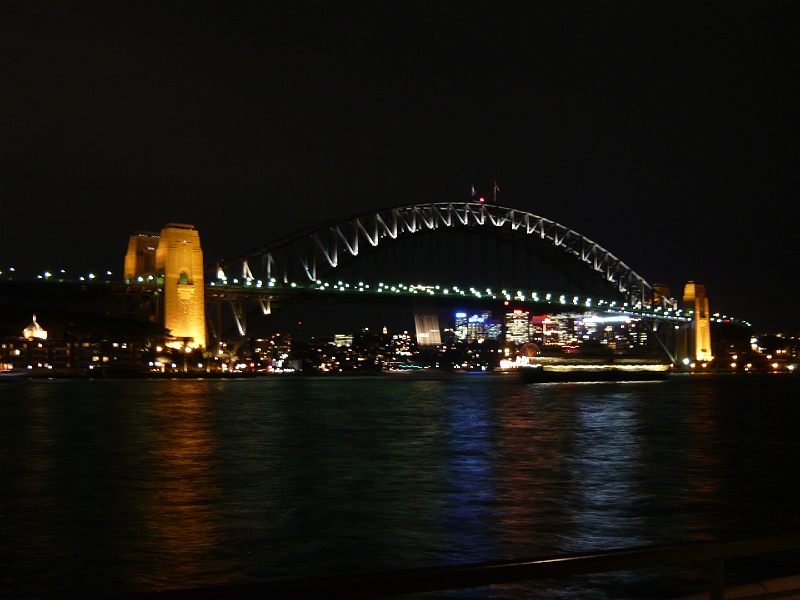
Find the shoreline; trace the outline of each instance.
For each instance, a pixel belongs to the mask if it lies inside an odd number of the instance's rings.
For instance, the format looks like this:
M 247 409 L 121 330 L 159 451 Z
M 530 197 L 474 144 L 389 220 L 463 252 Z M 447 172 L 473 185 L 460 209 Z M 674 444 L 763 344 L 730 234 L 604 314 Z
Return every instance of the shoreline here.
M 83 370 L 54 369 L 50 370 L 38 369 L 12 372 L 11 376 L 0 377 L 0 382 L 6 383 L 45 379 L 61 379 L 84 380 L 117 379 L 253 379 L 291 377 L 297 378 L 358 377 L 389 377 L 401 380 L 447 379 L 462 376 L 521 376 L 522 369 L 512 369 L 485 371 L 442 370 L 432 368 L 409 371 L 328 372 L 300 371 L 285 373 L 255 372 L 205 372 L 197 371 L 160 373 L 143 370 L 129 369 L 88 371 Z M 664 373 L 664 379 L 688 377 L 739 378 L 755 378 L 771 376 L 790 377 L 799 373 L 779 371 L 753 371 L 747 372 L 719 370 L 695 371 L 674 370 Z

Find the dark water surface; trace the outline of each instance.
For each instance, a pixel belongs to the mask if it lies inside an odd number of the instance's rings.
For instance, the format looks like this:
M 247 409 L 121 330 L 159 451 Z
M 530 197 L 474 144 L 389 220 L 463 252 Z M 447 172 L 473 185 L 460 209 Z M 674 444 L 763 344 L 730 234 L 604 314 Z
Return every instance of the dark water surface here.
M 662 383 L 521 385 L 511 376 L 463 375 L 440 381 L 413 380 L 402 376 L 331 378 L 274 377 L 245 380 L 34 381 L 0 385 L 0 595 L 11 598 L 103 596 L 121 592 L 268 580 L 274 578 L 440 565 L 644 545 L 778 534 L 800 530 L 800 377 L 678 376 Z M 566 582 L 457 592 L 450 596 L 583 598 L 668 597 L 695 591 L 703 583 L 698 565 L 578 578 Z M 800 573 L 797 554 L 730 563 L 732 581 Z

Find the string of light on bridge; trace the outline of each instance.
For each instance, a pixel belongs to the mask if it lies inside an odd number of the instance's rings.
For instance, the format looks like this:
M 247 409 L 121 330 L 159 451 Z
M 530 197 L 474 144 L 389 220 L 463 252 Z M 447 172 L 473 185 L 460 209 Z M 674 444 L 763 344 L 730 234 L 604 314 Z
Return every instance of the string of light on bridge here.
M 54 272 L 46 270 L 41 273 L 36 274 L 34 278 L 38 280 L 65 282 L 87 281 L 91 282 L 96 280 L 110 283 L 113 272 L 107 269 L 104 274 L 96 275 L 90 272 L 85 275 L 80 275 L 76 277 L 69 277 L 65 269 L 61 269 Z M 9 279 L 18 279 L 23 280 L 27 278 L 18 274 L 15 268 L 12 267 L 0 270 L 0 276 Z
M 521 290 L 511 291 L 504 289 L 498 292 L 494 291 L 490 288 L 480 289 L 472 287 L 466 289 L 459 286 L 446 287 L 438 285 L 397 283 L 393 284 L 379 283 L 375 286 L 362 282 L 352 284 L 339 280 L 334 283 L 318 280 L 310 286 L 291 282 L 280 285 L 275 278 L 266 281 L 248 278 L 227 280 L 221 277 L 217 282 L 210 282 L 211 286 L 242 288 L 253 287 L 257 289 L 286 289 L 349 293 L 368 293 L 392 295 L 425 295 L 451 298 L 458 297 L 491 300 L 503 300 L 507 303 L 512 302 L 547 304 L 554 306 L 579 308 L 583 310 L 598 310 L 611 311 L 632 316 L 649 317 L 677 321 L 689 321 L 693 312 L 664 307 L 630 306 L 626 303 L 536 290 Z
M 215 282 L 210 282 L 210 286 L 245 288 L 307 289 L 325 292 L 360 293 L 366 292 L 393 295 L 413 295 L 426 294 L 430 296 L 457 297 L 530 303 L 577 307 L 587 310 L 602 310 L 634 316 L 651 317 L 679 321 L 691 321 L 695 311 L 660 307 L 636 306 L 599 299 L 535 290 L 517 290 L 513 293 L 504 289 L 496 293 L 490 288 L 480 290 L 473 287 L 466 289 L 456 286 L 447 287 L 436 285 L 398 283 L 394 284 L 379 283 L 375 288 L 366 283 L 351 284 L 339 280 L 334 283 L 318 281 L 310 286 L 292 282 L 280 285 L 274 277 L 266 282 L 252 278 L 233 278 L 229 284 L 227 278 L 220 278 Z M 36 280 L 67 282 L 71 281 L 111 283 L 112 271 L 108 270 L 101 276 L 90 273 L 73 278 L 67 277 L 66 271 L 62 269 L 55 273 L 48 271 L 36 275 Z M 753 327 L 750 322 L 714 312 L 709 320 L 719 323 L 739 323 L 748 327 Z M 19 278 L 15 268 L 10 267 L 0 270 L 0 277 L 11 279 Z M 136 278 L 139 283 L 152 284 L 154 280 L 151 275 L 146 281 L 141 277 Z

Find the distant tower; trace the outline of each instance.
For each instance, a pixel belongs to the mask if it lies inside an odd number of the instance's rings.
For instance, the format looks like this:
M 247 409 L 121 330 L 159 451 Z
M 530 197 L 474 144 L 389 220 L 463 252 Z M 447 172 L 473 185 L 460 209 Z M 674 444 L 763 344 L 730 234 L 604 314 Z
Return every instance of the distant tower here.
M 160 282 L 163 276 L 164 302 L 164 326 L 169 330 L 173 340 L 170 345 L 175 346 L 206 347 L 203 257 L 198 233 L 193 225 L 169 223 L 162 229 L 156 251 L 157 278 Z
M 689 356 L 699 361 L 713 359 L 711 348 L 709 305 L 705 285 L 699 282 L 690 281 L 685 285 L 683 300 L 684 311 L 694 310 L 689 343 Z

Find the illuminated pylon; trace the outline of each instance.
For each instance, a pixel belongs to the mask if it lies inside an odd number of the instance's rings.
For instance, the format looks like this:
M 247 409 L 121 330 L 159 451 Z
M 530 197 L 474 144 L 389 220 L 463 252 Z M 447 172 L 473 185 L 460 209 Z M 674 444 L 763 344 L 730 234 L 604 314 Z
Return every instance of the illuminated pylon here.
M 169 223 L 162 229 L 156 253 L 156 263 L 159 277 L 163 277 L 164 293 L 164 325 L 173 339 L 171 346 L 206 347 L 203 255 L 197 230 L 191 225 Z
M 684 311 L 693 311 L 691 329 L 689 354 L 697 361 L 712 361 L 709 306 L 705 285 L 699 282 L 689 281 L 685 286 L 683 300 Z
M 171 337 L 170 346 L 194 348 L 206 346 L 203 257 L 198 232 L 192 225 L 169 223 L 158 233 L 138 232 L 131 236 L 125 260 L 125 282 L 163 286 L 163 311 L 153 317 L 162 320 Z

